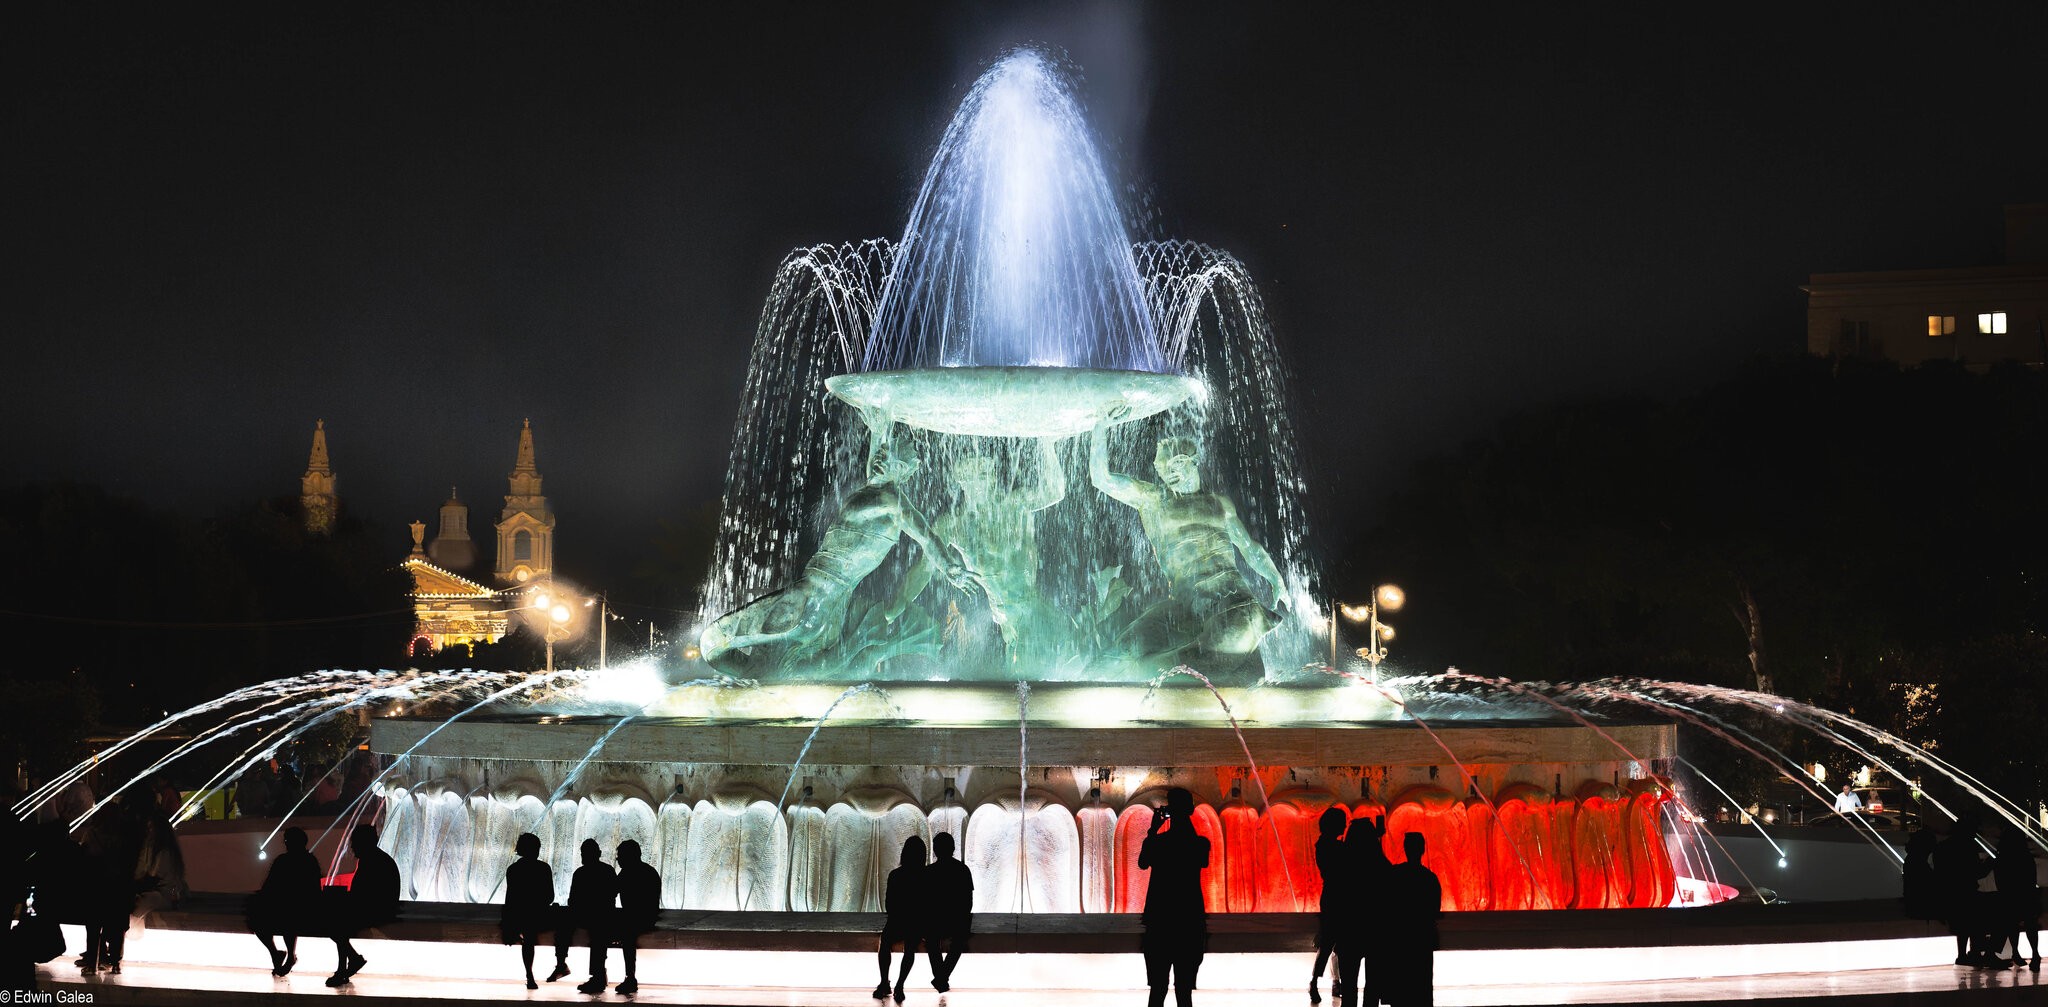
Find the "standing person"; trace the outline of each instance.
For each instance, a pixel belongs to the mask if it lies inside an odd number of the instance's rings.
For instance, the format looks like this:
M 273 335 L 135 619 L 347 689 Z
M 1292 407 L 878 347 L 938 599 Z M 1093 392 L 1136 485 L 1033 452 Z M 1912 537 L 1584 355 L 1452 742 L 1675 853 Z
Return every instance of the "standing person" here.
M 1388 983 L 1377 983 L 1390 1007 L 1430 1007 L 1433 1001 L 1433 954 L 1439 944 L 1437 922 L 1441 913 L 1442 891 L 1439 879 L 1422 861 L 1426 846 L 1422 833 L 1406 832 L 1403 839 L 1406 862 L 1392 866 L 1387 874 L 1392 928 L 1387 945 L 1394 959 Z
M 1834 802 L 1834 809 L 1837 814 L 1844 815 L 1860 812 L 1862 808 L 1862 802 L 1859 796 L 1855 794 L 1848 783 L 1844 783 Z
M 188 894 L 184 858 L 172 822 L 153 798 L 137 800 L 138 832 L 141 842 L 136 872 L 137 901 L 133 915 L 140 919 L 153 912 L 175 908 Z
M 964 863 L 954 857 L 955 841 L 950 833 L 942 832 L 934 836 L 932 845 L 933 861 L 926 869 L 926 888 L 929 900 L 925 942 L 933 975 L 932 984 L 939 993 L 950 990 L 950 978 L 962 954 L 967 951 L 970 937 L 974 886 L 971 871 Z
M 1973 955 L 1970 946 L 1971 937 L 1981 930 L 1977 917 L 1977 883 L 1991 871 L 1991 865 L 1980 860 L 1976 847 L 1977 819 L 1973 813 L 1966 812 L 1952 824 L 1948 836 L 1936 844 L 1930 857 L 1942 915 L 1956 941 L 1957 953 L 1955 965 L 1967 966 L 1980 964 L 1982 957 L 1989 957 L 1981 948 Z
M 550 866 L 540 858 L 541 843 L 536 834 L 522 833 L 515 842 L 516 861 L 507 868 L 505 888 L 506 896 L 501 916 L 501 934 L 505 942 L 520 944 L 526 987 L 530 990 L 539 988 L 532 971 L 540 932 L 551 928 L 553 912 L 554 883 Z
M 582 929 L 589 946 L 589 978 L 576 988 L 587 994 L 601 993 L 606 985 L 606 956 L 617 886 L 615 870 L 601 860 L 601 848 L 595 839 L 585 839 L 579 848 L 582 864 L 573 874 L 566 918 L 556 932 L 556 964 L 547 981 L 553 982 L 570 974 L 567 961 L 575 932 Z
M 1138 868 L 1150 871 L 1142 920 L 1144 931 L 1140 942 L 1146 964 L 1150 1007 L 1163 1007 L 1170 977 L 1178 1007 L 1190 1007 L 1208 937 L 1200 874 L 1209 864 L 1210 842 L 1195 832 L 1193 823 L 1194 801 L 1190 791 L 1176 786 L 1168 791 L 1166 806 L 1156 810 L 1139 854 Z
M 1379 987 L 1390 958 L 1372 953 L 1385 943 L 1385 896 L 1391 864 L 1384 849 L 1385 819 L 1364 817 L 1350 822 L 1341 851 L 1343 884 L 1336 896 L 1339 903 L 1334 945 L 1340 974 L 1334 995 L 1351 1007 L 1373 1007 L 1381 1001 Z M 1325 900 L 1332 898 L 1326 886 Z
M 183 808 L 183 794 L 168 777 L 160 776 L 155 779 L 152 789 L 157 812 L 167 819 L 176 817 Z
M 873 994 L 874 999 L 890 998 L 890 950 L 893 944 L 901 944 L 903 954 L 899 973 L 893 988 L 893 999 L 900 1004 L 905 998 L 905 985 L 925 929 L 924 913 L 928 904 L 925 886 L 927 850 L 925 842 L 920 836 L 910 836 L 903 842 L 898 867 L 891 871 L 886 880 L 884 902 L 886 916 L 878 947 L 880 981 Z
M 1337 920 L 1342 901 L 1341 893 L 1345 886 L 1344 855 L 1342 839 L 1348 818 L 1342 808 L 1332 807 L 1324 811 L 1318 822 L 1319 837 L 1314 844 L 1313 851 L 1321 888 L 1317 933 L 1315 940 L 1316 952 L 1308 992 L 1310 1003 L 1320 1003 L 1322 998 L 1318 986 L 1321 977 L 1329 966 L 1336 940 Z M 1342 998 L 1344 994 L 1341 983 L 1333 987 L 1333 996 Z
M 242 818 L 259 818 L 269 814 L 272 797 L 273 784 L 271 778 L 272 771 L 268 762 L 261 762 L 243 775 L 234 790 L 234 802 L 237 815 Z
M 335 779 L 335 774 L 331 771 L 320 776 L 315 785 L 309 802 L 311 806 L 308 810 L 317 814 L 336 814 L 342 810 L 340 799 L 340 788 Z
M 82 974 L 89 975 L 102 968 L 110 974 L 120 974 L 126 933 L 137 896 L 136 873 L 141 851 L 140 825 L 129 802 L 121 801 L 106 808 L 93 817 L 84 846 L 89 866 L 88 904 L 85 916 L 86 951 L 80 964 Z
M 1937 836 L 1932 830 L 1921 828 L 1913 832 L 1907 841 L 1902 869 L 1902 899 L 1905 917 L 1912 919 L 1935 920 L 1942 918 L 1936 879 L 1930 858 L 1936 846 Z
M 248 920 L 252 931 L 264 945 L 271 958 L 273 976 L 286 976 L 297 963 L 296 947 L 299 936 L 304 933 L 320 897 L 321 871 L 317 858 L 307 850 L 307 834 L 299 827 L 290 827 L 281 834 L 285 850 L 273 860 L 261 887 L 249 899 Z M 282 949 L 275 941 L 282 937 Z
M 337 955 L 337 971 L 325 981 L 327 986 L 336 987 L 347 985 L 366 964 L 366 958 L 357 952 L 351 941 L 361 930 L 383 925 L 397 918 L 400 898 L 400 875 L 394 860 L 377 846 L 377 831 L 369 824 L 359 824 L 350 832 L 350 848 L 356 859 L 356 868 L 340 905 L 333 936 Z
M 270 815 L 280 817 L 287 815 L 298 802 L 303 793 L 301 777 L 295 768 L 288 762 L 272 759 L 272 763 L 277 772 L 272 781 L 271 806 Z
M 377 775 L 377 768 L 372 757 L 368 753 L 358 752 L 351 755 L 351 763 L 341 790 L 340 798 L 345 806 L 355 803 L 357 799 L 370 789 Z
M 2013 964 L 2021 965 L 2020 936 L 2025 934 L 2033 957 L 2027 964 L 2031 971 L 2038 973 L 2041 969 L 2038 922 L 2042 908 L 2033 853 L 2027 838 L 2018 828 L 2008 825 L 2001 834 L 1993 867 L 1993 875 L 1996 880 L 1997 912 L 1993 915 L 2011 942 Z
M 618 902 L 614 932 L 622 951 L 625 979 L 617 985 L 616 992 L 627 996 L 636 993 L 638 988 L 636 973 L 637 943 L 640 935 L 655 929 L 661 893 L 661 879 L 656 869 L 643 861 L 641 848 L 635 840 L 624 840 L 617 848 L 618 873 L 617 878 Z

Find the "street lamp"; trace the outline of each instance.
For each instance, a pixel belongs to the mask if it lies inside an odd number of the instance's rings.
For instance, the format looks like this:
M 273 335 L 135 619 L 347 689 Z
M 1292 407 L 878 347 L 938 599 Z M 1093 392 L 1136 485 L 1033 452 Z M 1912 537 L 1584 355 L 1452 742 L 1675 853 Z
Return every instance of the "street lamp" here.
M 566 594 L 552 594 L 544 589 L 534 595 L 529 606 L 533 613 L 533 618 L 541 624 L 546 656 L 546 672 L 550 674 L 554 671 L 553 646 L 557 640 L 569 638 L 577 633 L 571 624 L 575 614 L 571 604 L 580 601 L 582 607 L 587 608 L 596 604 L 596 599 L 582 599 Z
M 1380 611 L 1398 611 L 1405 603 L 1405 593 L 1395 584 L 1382 584 L 1375 588 L 1371 600 L 1365 605 L 1338 604 L 1338 608 L 1346 618 L 1353 622 L 1364 623 L 1368 625 L 1368 643 L 1354 652 L 1370 664 L 1372 681 L 1377 685 L 1378 667 L 1387 655 L 1387 645 L 1395 636 L 1393 628 L 1380 620 Z M 1333 618 L 1332 635 L 1332 663 L 1334 663 L 1336 633 Z

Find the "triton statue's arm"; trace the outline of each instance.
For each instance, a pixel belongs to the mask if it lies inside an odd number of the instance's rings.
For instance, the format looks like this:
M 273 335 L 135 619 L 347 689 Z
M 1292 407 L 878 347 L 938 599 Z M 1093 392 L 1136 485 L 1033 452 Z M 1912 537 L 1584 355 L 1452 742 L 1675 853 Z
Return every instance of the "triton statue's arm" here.
M 908 535 L 921 549 L 923 558 L 939 566 L 947 580 L 964 591 L 971 591 L 968 566 L 957 552 L 941 545 L 918 509 L 898 490 L 896 494 L 903 534 Z
M 1066 493 L 1066 480 L 1065 473 L 1057 452 L 1057 439 L 1053 437 L 1038 438 L 1039 479 L 1028 500 L 1026 509 L 1032 511 L 1048 509 L 1063 500 Z
M 1110 410 L 1093 428 L 1090 449 L 1090 478 L 1098 490 L 1118 501 L 1135 508 L 1141 508 L 1149 502 L 1148 484 L 1114 473 L 1109 469 L 1107 433 L 1110 426 L 1129 413 L 1128 405 L 1120 405 Z
M 896 591 L 895 595 L 885 609 L 883 617 L 886 622 L 893 623 L 903 615 L 928 584 L 934 568 L 934 561 L 922 552 L 911 563 Z
M 1239 517 L 1234 506 L 1228 499 L 1218 496 L 1223 506 L 1225 529 L 1229 539 L 1253 572 L 1270 584 L 1269 608 L 1276 613 L 1285 611 L 1287 601 L 1283 579 L 1266 550 L 1252 538 Z

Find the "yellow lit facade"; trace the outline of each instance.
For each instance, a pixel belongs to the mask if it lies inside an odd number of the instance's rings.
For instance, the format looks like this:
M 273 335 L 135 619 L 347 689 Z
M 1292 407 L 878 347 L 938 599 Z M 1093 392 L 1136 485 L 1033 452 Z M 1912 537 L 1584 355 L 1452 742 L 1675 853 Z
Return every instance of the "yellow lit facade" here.
M 556 520 L 542 491 L 541 477 L 537 470 L 531 425 L 523 424 L 501 519 L 496 525 L 497 556 L 491 570 L 499 586 L 493 587 L 471 579 L 479 557 L 467 529 L 468 507 L 452 494 L 441 510 L 441 529 L 432 543 L 425 542 L 425 524 L 412 523 L 413 550 L 401 565 L 412 576 L 415 628 L 409 648 L 411 657 L 457 645 L 472 649 L 477 643 L 496 643 L 511 630 L 511 614 L 524 604 L 524 595 L 546 583 L 553 573 L 553 533 Z
M 416 624 L 407 656 L 420 656 L 456 645 L 471 649 L 476 643 L 496 643 L 510 628 L 508 609 L 517 602 L 498 592 L 433 564 L 427 556 L 423 545 L 425 525 L 417 521 L 412 524 L 414 551 L 400 564 L 413 579 L 412 599 Z

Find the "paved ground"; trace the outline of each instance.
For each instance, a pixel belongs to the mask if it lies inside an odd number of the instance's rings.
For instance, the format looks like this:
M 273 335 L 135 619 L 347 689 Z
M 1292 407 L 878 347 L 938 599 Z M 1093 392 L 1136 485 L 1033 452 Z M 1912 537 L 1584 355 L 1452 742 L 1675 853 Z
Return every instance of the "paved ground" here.
M 583 974 L 528 992 L 519 980 L 516 950 L 495 945 L 373 941 L 360 944 L 371 964 L 347 989 L 331 991 L 321 982 L 334 961 L 331 943 L 307 940 L 300 969 L 282 980 L 269 975 L 254 939 L 238 934 L 159 931 L 136 941 L 122 975 L 83 979 L 66 963 L 42 967 L 45 991 L 92 994 L 95 1004 L 204 1005 L 235 1003 L 281 1004 L 346 995 L 354 1004 L 471 1004 L 517 1002 L 628 1002 L 614 992 L 595 999 L 574 991 Z M 2048 1004 L 2048 979 L 2031 972 L 1993 972 L 1942 965 L 1607 982 L 1552 980 L 1507 970 L 1538 971 L 1544 962 L 1489 952 L 1443 952 L 1436 1003 L 1453 1007 L 1507 1004 L 1735 1003 L 1763 999 L 1785 1007 L 1803 1002 Z M 644 982 L 634 1002 L 729 1007 L 872 1007 L 873 955 L 847 952 L 668 950 L 642 953 Z M 942 999 L 927 985 L 923 963 L 914 971 L 908 1004 L 980 1007 L 1131 1005 L 1141 1002 L 1139 959 L 1128 954 L 985 954 L 964 960 L 957 990 Z M 1218 954 L 1205 968 L 1202 1007 L 1305 1006 L 1306 996 L 1287 976 L 1307 977 L 1306 954 Z M 1642 963 L 1615 960 L 1617 974 L 1646 968 Z M 201 960 L 233 961 L 220 967 L 181 964 Z M 1742 955 L 1738 946 L 1723 946 L 1715 955 Z M 570 961 L 580 970 L 586 958 L 580 949 Z M 1932 949 L 1913 945 L 1912 952 L 1922 957 Z

